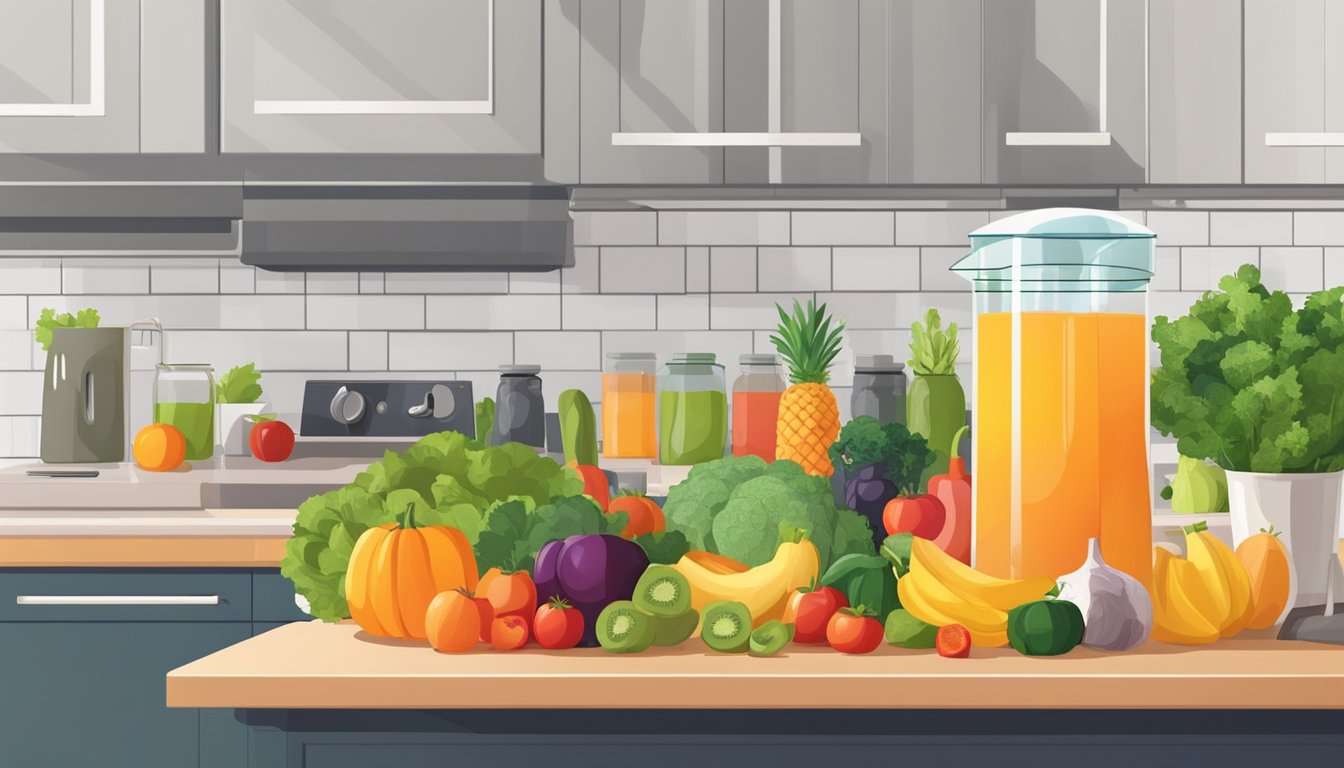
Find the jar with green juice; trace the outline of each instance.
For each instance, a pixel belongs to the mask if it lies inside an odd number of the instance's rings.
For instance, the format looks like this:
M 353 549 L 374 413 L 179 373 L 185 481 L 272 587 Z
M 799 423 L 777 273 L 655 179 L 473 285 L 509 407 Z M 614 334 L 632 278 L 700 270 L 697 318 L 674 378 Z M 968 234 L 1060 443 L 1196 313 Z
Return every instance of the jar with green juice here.
M 679 353 L 661 371 L 659 377 L 659 453 L 661 464 L 688 465 L 724 458 L 728 429 L 728 412 L 724 368 L 713 353 Z
M 186 442 L 185 460 L 190 461 L 203 461 L 211 458 L 214 450 L 215 384 L 212 367 L 204 364 L 161 364 L 157 365 L 155 378 L 154 423 L 175 426 L 183 435 Z

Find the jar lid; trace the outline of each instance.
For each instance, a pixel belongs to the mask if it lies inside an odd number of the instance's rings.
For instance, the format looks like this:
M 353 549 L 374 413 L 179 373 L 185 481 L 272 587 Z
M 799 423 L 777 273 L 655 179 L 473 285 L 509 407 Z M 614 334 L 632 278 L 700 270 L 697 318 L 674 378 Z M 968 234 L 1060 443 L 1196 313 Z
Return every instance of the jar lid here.
M 715 353 L 690 352 L 684 353 L 674 353 L 670 364 L 717 364 Z
M 540 373 L 541 367 L 535 364 L 506 364 L 498 366 L 500 373 L 504 375 L 536 375 Z
M 903 362 L 895 361 L 894 356 L 889 354 L 879 354 L 875 355 L 855 355 L 855 371 L 869 373 L 889 373 L 902 372 L 905 366 Z
M 608 352 L 605 357 L 610 360 L 621 361 L 651 361 L 656 359 L 655 354 L 646 352 Z
M 778 356 L 772 353 L 745 353 L 740 355 L 738 361 L 740 365 L 778 366 L 779 362 Z

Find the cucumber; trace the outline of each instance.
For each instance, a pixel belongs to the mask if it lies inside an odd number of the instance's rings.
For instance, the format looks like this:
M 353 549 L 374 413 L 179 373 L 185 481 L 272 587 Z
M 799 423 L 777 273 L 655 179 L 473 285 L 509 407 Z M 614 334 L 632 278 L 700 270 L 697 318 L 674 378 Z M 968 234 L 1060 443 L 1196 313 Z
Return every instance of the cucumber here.
M 598 462 L 595 415 L 590 400 L 581 389 L 569 389 L 560 393 L 558 400 L 558 410 L 564 454 L 567 463 L 596 466 Z

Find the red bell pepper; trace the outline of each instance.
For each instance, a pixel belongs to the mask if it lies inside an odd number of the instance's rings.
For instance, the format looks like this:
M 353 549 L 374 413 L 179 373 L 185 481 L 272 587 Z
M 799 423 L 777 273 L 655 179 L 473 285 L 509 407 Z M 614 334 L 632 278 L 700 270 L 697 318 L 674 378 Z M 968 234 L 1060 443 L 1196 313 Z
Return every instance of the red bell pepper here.
M 929 492 L 938 498 L 945 510 L 945 517 L 941 531 L 934 539 L 934 543 L 945 552 L 965 564 L 970 565 L 971 545 L 971 530 L 972 478 L 965 470 L 965 463 L 958 450 L 959 441 L 968 428 L 964 426 L 955 433 L 952 440 L 948 473 L 931 477 L 928 486 Z

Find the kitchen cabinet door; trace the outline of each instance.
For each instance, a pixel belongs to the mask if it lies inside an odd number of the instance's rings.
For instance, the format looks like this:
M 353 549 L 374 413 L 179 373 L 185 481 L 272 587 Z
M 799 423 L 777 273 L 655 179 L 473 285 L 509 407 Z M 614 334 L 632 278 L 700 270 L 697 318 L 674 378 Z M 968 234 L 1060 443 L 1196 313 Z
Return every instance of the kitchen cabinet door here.
M 249 622 L 36 622 L 0 624 L 0 680 L 4 680 L 5 694 L 0 697 L 0 735 L 5 765 L 45 768 L 98 765 L 102 768 L 142 768 L 146 766 L 242 765 L 246 763 L 246 727 L 231 718 L 233 713 L 215 710 L 170 709 L 165 706 L 165 674 L 172 669 L 251 636 Z
M 138 0 L 75 0 L 71 2 L 34 2 L 30 0 L 0 0 L 0 153 L 133 153 L 139 150 L 140 9 Z
M 1105 184 L 1142 183 L 1146 177 L 1146 147 L 1145 0 L 996 0 L 984 4 L 984 68 L 982 144 L 986 184 L 1094 183 Z
M 539 154 L 541 147 L 541 5 L 534 0 L 345 0 L 335 3 L 301 0 L 221 0 L 221 151 L 233 153 L 458 153 Z
M 888 29 L 890 71 L 888 180 L 894 184 L 978 184 L 981 180 L 981 134 L 982 0 L 891 0 Z
M 1249 183 L 1296 183 L 1315 184 L 1344 182 L 1344 70 L 1344 0 L 1247 0 L 1245 4 L 1245 180 Z
M 1150 93 L 1149 116 L 1149 180 L 1156 184 L 1241 184 L 1242 38 L 1241 5 L 1223 0 L 1150 0 L 1149 83 Z

